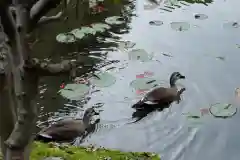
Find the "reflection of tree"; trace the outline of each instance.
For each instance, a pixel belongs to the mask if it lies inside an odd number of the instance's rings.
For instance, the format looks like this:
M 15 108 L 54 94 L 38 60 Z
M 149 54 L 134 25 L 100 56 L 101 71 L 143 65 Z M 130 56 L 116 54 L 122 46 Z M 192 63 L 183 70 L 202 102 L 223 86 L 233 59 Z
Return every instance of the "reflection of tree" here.
M 42 33 L 37 35 L 39 35 L 40 43 L 35 44 L 34 48 L 35 57 L 42 58 L 50 57 L 54 59 L 59 57 L 59 55 L 64 56 L 69 52 L 75 52 L 77 47 L 79 50 L 77 51 L 87 51 L 89 47 L 94 46 L 95 49 L 107 48 L 116 47 L 116 43 L 106 43 L 108 42 L 103 43 L 96 40 L 96 37 L 92 37 L 84 39 L 76 44 L 70 45 L 66 45 L 60 44 L 56 42 L 55 38 L 57 34 L 71 31 L 72 29 L 79 28 L 82 26 L 87 26 L 90 24 L 100 22 L 104 22 L 104 19 L 111 16 L 121 16 L 123 15 L 126 20 L 123 24 L 117 26 L 113 26 L 110 30 L 110 32 L 121 33 L 120 30 L 128 31 L 130 29 L 129 24 L 131 18 L 130 18 L 132 10 L 126 11 L 125 6 L 131 6 L 133 9 L 134 4 L 124 0 L 119 1 L 120 3 L 115 4 L 113 0 L 105 0 L 103 6 L 107 10 L 97 14 L 91 14 L 87 13 L 83 6 L 79 6 L 79 15 L 77 20 L 75 14 L 76 16 L 75 8 L 73 5 L 69 5 L 67 9 L 67 13 L 68 19 L 65 21 L 58 21 L 44 26 L 37 32 Z M 107 37 L 108 38 L 116 39 L 119 37 L 114 37 L 110 34 L 106 33 L 103 35 L 96 35 L 103 38 Z M 59 11 L 60 7 L 55 10 L 51 13 L 56 13 Z M 44 54 L 40 49 L 44 48 Z M 73 0 L 72 4 L 75 4 L 75 0 Z M 55 53 L 57 55 L 51 55 Z
M 85 12 L 83 17 L 83 10 L 87 10 L 80 7 L 79 5 L 79 12 L 78 19 L 76 19 L 76 13 L 74 8 L 69 4 L 67 12 L 68 17 L 68 21 L 57 21 L 46 25 L 39 29 L 39 36 L 40 42 L 34 46 L 34 56 L 41 58 L 49 57 L 50 60 L 55 61 L 59 61 L 61 58 L 66 59 L 79 59 L 76 61 L 80 61 L 83 68 L 77 70 L 77 75 L 83 75 L 83 74 L 95 71 L 95 69 L 114 62 L 106 61 L 107 52 L 115 49 L 117 45 L 116 41 L 120 39 L 119 35 L 128 32 L 130 28 L 129 23 L 131 22 L 132 12 L 134 11 L 135 7 L 134 3 L 126 0 L 121 0 L 116 3 L 112 0 L 105 0 L 103 4 L 102 4 L 105 9 L 103 12 L 95 14 Z M 113 25 L 111 29 L 104 33 L 96 36 L 92 36 L 87 39 L 78 42 L 74 44 L 60 44 L 56 42 L 55 38 L 57 34 L 70 31 L 70 30 L 84 26 L 94 23 L 104 22 L 104 19 L 111 16 L 122 16 L 124 19 L 124 23 L 119 25 Z M 49 78 L 44 78 L 42 83 L 50 84 L 49 89 L 47 89 L 51 91 L 45 93 L 43 101 L 41 99 L 41 103 L 44 107 L 42 114 L 53 112 L 57 110 L 61 107 L 63 103 L 67 103 L 65 99 L 64 101 L 60 96 L 56 96 L 53 100 L 51 94 L 55 94 L 55 93 L 62 81 L 68 84 L 69 80 L 67 76 L 63 76 L 56 78 L 53 77 Z M 60 8 L 56 8 L 51 14 L 55 14 L 58 13 Z M 100 58 L 98 59 L 89 57 L 89 53 Z M 111 41 L 106 41 L 106 38 L 113 40 Z M 44 53 L 42 52 L 42 48 L 44 48 Z M 75 4 L 74 0 L 71 4 Z M 51 104 L 55 104 L 54 106 Z M 71 112 L 70 110 L 67 112 Z M 117 34 L 110 34 L 115 33 Z
M 205 4 L 206 5 L 213 2 L 213 0 L 180 0 L 178 1 L 183 1 L 189 3 L 193 3 L 191 4 L 196 3 Z
M 166 4 L 164 6 L 160 8 L 160 9 L 170 12 L 172 12 L 173 9 L 178 8 L 179 8 L 184 5 L 188 5 L 187 6 L 191 4 L 195 4 L 194 3 L 207 5 L 213 2 L 213 0 L 166 0 L 162 3 Z

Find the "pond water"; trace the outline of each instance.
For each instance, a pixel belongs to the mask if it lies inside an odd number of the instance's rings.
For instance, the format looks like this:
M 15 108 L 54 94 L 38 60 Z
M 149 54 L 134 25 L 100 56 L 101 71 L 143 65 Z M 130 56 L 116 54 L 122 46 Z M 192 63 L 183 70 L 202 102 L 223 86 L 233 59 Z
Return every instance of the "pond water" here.
M 65 76 L 50 78 L 44 78 L 41 82 L 40 88 L 41 92 L 39 102 L 41 110 L 39 123 L 50 122 L 60 117 L 69 116 L 77 117 L 82 115 L 84 109 L 98 103 L 102 103 L 100 115 L 101 120 L 95 132 L 85 139 L 83 145 L 92 144 L 129 151 L 152 151 L 160 154 L 163 160 L 201 160 L 206 159 L 227 160 L 238 160 L 240 156 L 240 140 L 238 122 L 240 118 L 239 113 L 228 119 L 214 118 L 209 112 L 197 119 L 189 118 L 183 113 L 199 114 L 201 108 L 207 108 L 216 103 L 231 103 L 238 108 L 239 103 L 235 96 L 235 89 L 239 87 L 240 77 L 238 66 L 240 55 L 240 28 L 237 23 L 240 19 L 239 0 L 221 0 L 205 3 L 194 3 L 190 1 L 173 2 L 171 6 L 162 2 L 158 7 L 149 7 L 150 2 L 142 0 L 125 5 L 133 9 L 125 14 L 129 22 L 111 30 L 112 34 L 116 35 L 123 41 L 130 41 L 136 45 L 128 45 L 133 48 L 116 48 L 116 38 L 108 38 L 114 42 L 97 44 L 88 41 L 84 51 L 89 50 L 90 54 L 104 58 L 100 60 L 85 59 L 87 63 L 94 65 L 111 60 L 119 60 L 119 63 L 113 63 L 102 68 L 102 70 L 112 67 L 117 68 L 107 71 L 117 79 L 111 82 L 111 86 L 96 88 L 101 91 L 90 94 L 84 101 L 70 101 L 57 94 L 62 82 L 66 84 L 73 83 Z M 132 123 L 132 115 L 134 111 L 131 107 L 140 97 L 130 84 L 139 74 L 148 73 L 148 76 L 153 77 L 160 83 L 167 86 L 170 73 L 178 71 L 187 77 L 178 82 L 178 86 L 184 86 L 186 90 L 182 96 L 182 101 L 178 104 L 174 103 L 168 108 L 150 113 L 144 118 L 136 123 Z M 76 55 L 70 54 L 77 50 L 74 45 L 59 45 L 54 38 L 59 33 L 74 29 L 75 25 L 97 22 L 103 22 L 104 17 L 118 15 L 123 8 L 124 4 L 109 4 L 109 11 L 93 18 L 87 17 L 85 21 L 71 19 L 67 25 L 61 24 L 52 24 L 47 26 L 49 30 L 42 28 L 42 42 L 36 45 L 36 54 L 40 57 L 49 54 L 53 57 L 76 58 Z M 133 50 L 139 54 L 131 59 L 128 53 Z M 78 71 L 78 76 L 88 73 L 88 69 L 83 69 Z M 129 32 L 119 34 L 120 30 Z M 144 57 L 145 52 L 150 55 Z M 45 54 L 41 53 L 44 49 Z

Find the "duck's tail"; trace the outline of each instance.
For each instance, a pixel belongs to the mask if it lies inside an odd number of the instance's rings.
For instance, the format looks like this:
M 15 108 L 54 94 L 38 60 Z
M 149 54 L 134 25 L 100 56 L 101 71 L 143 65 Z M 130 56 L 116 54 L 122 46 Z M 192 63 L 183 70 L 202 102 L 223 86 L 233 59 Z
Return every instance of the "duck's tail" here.
M 36 134 L 35 138 L 34 139 L 34 140 L 39 141 L 46 143 L 53 141 L 52 137 L 44 134 Z
M 140 100 L 132 106 L 132 108 L 137 109 L 142 109 L 142 106 L 145 102 L 145 98 L 144 98 Z

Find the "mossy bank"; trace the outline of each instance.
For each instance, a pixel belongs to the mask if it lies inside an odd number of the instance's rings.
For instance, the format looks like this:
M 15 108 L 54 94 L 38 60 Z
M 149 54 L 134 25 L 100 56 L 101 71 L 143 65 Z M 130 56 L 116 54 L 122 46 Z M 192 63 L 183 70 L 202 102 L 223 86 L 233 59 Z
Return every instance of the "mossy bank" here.
M 32 149 L 31 156 L 30 160 L 43 160 L 44 158 L 51 157 L 58 157 L 62 159 L 63 160 L 160 160 L 159 156 L 156 154 L 151 153 L 147 152 L 123 152 L 115 150 L 111 150 L 103 148 L 96 148 L 92 146 L 88 147 L 78 147 L 67 145 L 59 145 L 52 143 L 47 144 L 39 142 L 35 142 Z

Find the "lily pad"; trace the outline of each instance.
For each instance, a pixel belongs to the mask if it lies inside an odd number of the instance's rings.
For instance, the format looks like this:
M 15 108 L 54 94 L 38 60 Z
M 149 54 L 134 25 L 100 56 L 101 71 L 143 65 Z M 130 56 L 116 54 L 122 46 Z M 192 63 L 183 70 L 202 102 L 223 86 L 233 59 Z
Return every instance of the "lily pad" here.
M 237 22 L 228 22 L 222 25 L 224 26 L 222 27 L 227 28 L 239 28 L 240 26 L 240 24 Z
M 89 92 L 90 88 L 90 87 L 84 84 L 67 84 L 64 88 L 59 91 L 60 95 L 61 95 L 66 98 L 72 100 L 80 100 L 83 96 Z
M 95 35 L 96 34 L 96 30 L 90 27 L 81 27 L 80 29 L 78 28 L 71 31 L 71 32 L 77 39 L 81 39 L 85 37 L 84 36 L 91 34 L 91 35 Z
M 73 34 L 69 33 L 61 33 L 56 36 L 56 40 L 61 43 L 72 43 L 76 41 L 76 40 Z
M 124 22 L 123 18 L 119 16 L 111 16 L 113 17 L 109 17 L 105 19 L 105 22 L 111 25 L 115 25 L 113 24 L 117 25 L 125 23 Z
M 204 14 L 195 14 L 194 18 L 195 16 L 195 19 L 201 20 L 204 20 L 208 18 L 208 16 Z
M 91 24 L 92 28 L 97 32 L 105 32 L 106 30 L 112 28 L 108 25 L 103 23 L 93 23 L 95 24 Z
M 145 61 L 149 61 L 150 59 L 150 57 L 147 52 L 143 49 L 134 49 L 129 52 L 128 53 L 129 60 L 139 60 L 144 62 Z
M 191 25 L 187 22 L 171 22 L 170 24 L 172 29 L 176 30 L 177 31 L 185 31 L 189 30 L 190 26 Z
M 209 110 L 210 110 L 210 112 L 214 117 L 221 118 L 226 118 L 231 117 L 237 113 L 237 108 L 235 107 L 231 104 L 226 104 L 228 103 L 224 104 L 219 103 L 212 105 Z
M 163 25 L 163 22 L 158 20 L 153 20 L 155 21 L 150 21 L 149 24 L 152 25 L 159 26 Z
M 81 32 L 85 33 L 86 34 L 90 34 L 95 35 L 96 34 L 96 30 L 91 27 L 81 27 Z
M 133 80 L 130 84 L 130 86 L 134 88 L 136 90 L 149 90 L 154 87 L 162 84 L 166 84 L 164 83 L 163 82 L 163 81 L 155 79 L 156 78 L 150 77 L 146 77 L 144 78 L 140 78 Z
M 90 79 L 91 84 L 92 84 L 98 87 L 108 87 L 114 84 L 115 84 L 116 80 L 116 78 L 112 75 L 107 72 L 105 72 L 97 74 L 91 78 Z
M 85 32 L 84 34 L 80 29 L 75 29 L 70 32 L 78 39 L 83 39 L 84 35 L 85 37 Z

